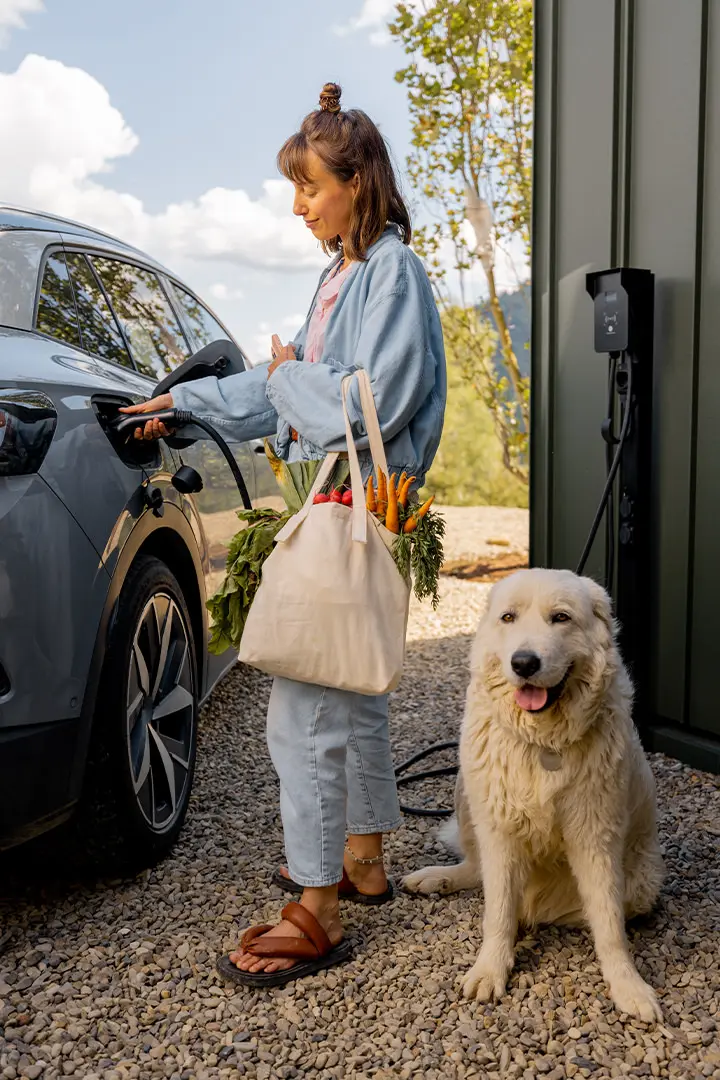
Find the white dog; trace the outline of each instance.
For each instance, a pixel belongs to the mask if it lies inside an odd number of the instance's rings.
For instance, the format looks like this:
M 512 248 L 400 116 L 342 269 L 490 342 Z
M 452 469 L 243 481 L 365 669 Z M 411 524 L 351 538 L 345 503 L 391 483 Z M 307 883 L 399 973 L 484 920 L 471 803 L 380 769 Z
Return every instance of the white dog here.
M 662 1018 L 655 994 L 637 972 L 627 945 L 625 918 L 652 910 L 664 876 L 658 841 L 654 781 L 631 719 L 632 687 L 618 651 L 609 597 L 597 583 L 564 570 L 523 570 L 494 585 L 476 637 L 460 745 L 460 772 L 456 794 L 456 816 L 463 861 L 459 865 L 427 867 L 404 878 L 405 889 L 421 893 L 446 893 L 483 885 L 485 907 L 482 945 L 476 961 L 464 979 L 464 995 L 486 1001 L 503 995 L 513 962 L 518 923 L 589 923 L 606 983 L 617 1009 L 647 1021 Z

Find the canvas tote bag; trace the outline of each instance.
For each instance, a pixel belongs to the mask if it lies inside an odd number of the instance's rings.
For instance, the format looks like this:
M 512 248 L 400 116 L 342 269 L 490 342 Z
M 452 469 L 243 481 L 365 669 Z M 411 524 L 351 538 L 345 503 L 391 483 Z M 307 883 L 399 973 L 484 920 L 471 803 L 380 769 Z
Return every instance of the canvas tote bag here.
M 275 548 L 263 564 L 262 577 L 242 633 L 239 660 L 270 675 L 371 695 L 389 693 L 399 684 L 403 666 L 411 582 L 401 575 L 390 551 L 397 536 L 386 529 L 367 509 L 361 471 L 347 411 L 347 396 L 352 378 L 358 379 L 362 410 L 375 472 L 381 468 L 387 477 L 387 464 L 369 378 L 363 369 L 343 379 L 342 390 L 353 507 L 330 502 L 314 504 L 314 498 L 329 478 L 340 454 L 327 455 L 306 502 L 277 535 Z

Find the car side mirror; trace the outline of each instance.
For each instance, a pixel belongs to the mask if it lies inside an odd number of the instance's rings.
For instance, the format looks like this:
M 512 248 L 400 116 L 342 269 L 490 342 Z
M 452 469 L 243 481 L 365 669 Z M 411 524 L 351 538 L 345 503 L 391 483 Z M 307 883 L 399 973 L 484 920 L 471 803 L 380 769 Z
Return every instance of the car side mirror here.
M 153 397 L 170 392 L 172 387 L 181 383 L 212 376 L 220 378 L 246 371 L 246 365 L 242 352 L 236 344 L 224 338 L 210 343 L 189 357 L 161 380 L 155 388 Z

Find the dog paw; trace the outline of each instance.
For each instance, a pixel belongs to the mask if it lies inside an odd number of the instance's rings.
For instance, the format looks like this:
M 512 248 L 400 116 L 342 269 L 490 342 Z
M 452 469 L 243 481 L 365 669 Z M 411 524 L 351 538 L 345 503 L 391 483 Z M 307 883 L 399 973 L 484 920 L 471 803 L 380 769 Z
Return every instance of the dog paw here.
M 405 876 L 401 881 L 402 888 L 409 892 L 429 895 L 434 893 L 445 894 L 456 890 L 448 871 L 453 868 L 433 867 L 428 867 Z
M 611 996 L 617 1010 L 647 1022 L 662 1022 L 662 1013 L 654 991 L 638 974 L 625 975 L 618 979 L 614 980 L 610 988 Z
M 474 998 L 480 1002 L 486 1003 L 494 999 L 499 1000 L 505 992 L 507 981 L 507 973 L 505 969 L 489 965 L 486 961 L 479 959 L 462 979 L 463 996 L 467 999 Z

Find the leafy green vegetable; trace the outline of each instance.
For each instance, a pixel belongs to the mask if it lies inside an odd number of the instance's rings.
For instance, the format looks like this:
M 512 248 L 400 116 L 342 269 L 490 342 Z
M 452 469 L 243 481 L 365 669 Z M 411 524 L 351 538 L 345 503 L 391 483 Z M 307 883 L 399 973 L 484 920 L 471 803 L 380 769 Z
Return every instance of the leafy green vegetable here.
M 281 513 L 270 508 L 238 511 L 238 518 L 248 524 L 234 536 L 230 544 L 226 564 L 226 575 L 220 589 L 207 603 L 213 622 L 209 650 L 213 653 L 220 654 L 230 647 L 238 649 L 249 609 L 260 582 L 262 565 L 272 550 L 275 537 L 291 515 L 288 511 Z
M 311 460 L 289 463 L 279 458 L 276 454 L 270 440 L 264 439 L 265 451 L 288 510 L 292 513 L 298 512 L 305 502 L 314 482 L 321 464 L 321 460 Z M 349 462 L 345 459 L 340 459 L 333 471 L 328 487 L 341 487 L 346 481 L 349 475 Z
M 433 609 L 437 608 L 439 601 L 438 587 L 440 570 L 443 560 L 443 551 L 442 538 L 445 532 L 445 522 L 442 516 L 430 509 L 419 521 L 416 528 L 410 533 L 400 532 L 393 546 L 393 554 L 400 573 L 407 577 L 412 572 L 415 596 L 421 601 L 431 597 Z

